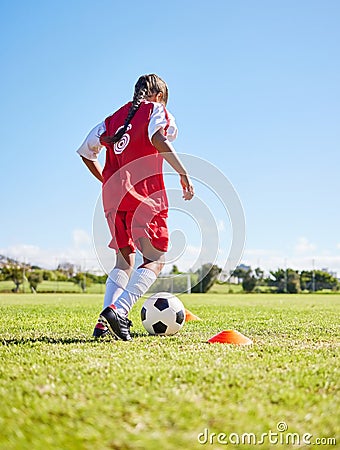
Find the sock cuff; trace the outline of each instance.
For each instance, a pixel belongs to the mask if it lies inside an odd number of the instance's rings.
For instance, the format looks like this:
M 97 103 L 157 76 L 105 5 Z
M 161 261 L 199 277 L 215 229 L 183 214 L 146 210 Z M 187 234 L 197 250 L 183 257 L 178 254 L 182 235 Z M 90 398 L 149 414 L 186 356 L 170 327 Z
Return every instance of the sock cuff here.
M 156 274 L 152 270 L 144 268 L 140 268 L 135 271 L 131 277 L 126 289 L 130 292 L 136 295 L 144 295 L 154 282 L 157 278 Z
M 117 286 L 123 289 L 126 287 L 129 281 L 129 277 L 125 271 L 121 269 L 117 268 L 115 268 L 109 273 L 108 277 L 108 281 L 114 282 Z
M 151 280 L 155 281 L 157 278 L 156 274 L 151 269 L 143 268 L 139 268 L 135 271 L 141 276 L 143 276 Z

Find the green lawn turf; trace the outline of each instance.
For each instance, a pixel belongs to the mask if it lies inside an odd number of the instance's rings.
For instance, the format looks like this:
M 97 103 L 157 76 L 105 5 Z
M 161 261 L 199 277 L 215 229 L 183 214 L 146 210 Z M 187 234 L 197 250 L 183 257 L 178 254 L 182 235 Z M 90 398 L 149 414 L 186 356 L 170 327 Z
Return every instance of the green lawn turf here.
M 38 284 L 37 291 L 39 293 L 82 293 L 81 287 L 71 281 L 44 281 Z M 86 288 L 87 293 L 94 294 L 103 294 L 105 291 L 105 284 L 92 283 Z M 0 293 L 10 293 L 15 286 L 13 281 L 0 281 Z M 25 283 L 20 285 L 19 292 L 22 293 L 29 293 L 31 292 L 29 284 L 26 280 Z
M 186 307 L 202 318 L 202 322 L 188 322 L 179 334 L 171 337 L 148 337 L 139 320 L 141 300 L 132 313 L 134 340 L 128 343 L 110 340 L 95 343 L 91 337 L 93 326 L 102 303 L 101 295 L 3 294 L 0 298 L 1 317 L 0 390 L 0 448 L 8 450 L 73 449 L 169 449 L 236 448 L 237 434 L 254 433 L 259 441 L 261 433 L 278 432 L 277 424 L 284 421 L 288 426 L 286 433 L 278 433 L 281 440 L 291 439 L 287 433 L 311 434 L 310 443 L 316 442 L 316 438 L 337 439 L 337 446 L 329 442 L 320 448 L 340 448 L 339 427 L 339 321 L 340 295 L 290 295 L 194 294 L 180 296 Z M 206 343 L 208 338 L 220 331 L 233 328 L 253 339 L 254 345 L 244 347 Z M 239 448 L 293 448 L 293 445 L 276 445 L 264 437 L 265 444 L 257 445 L 243 444 Z M 196 437 L 207 429 L 213 444 L 200 445 Z M 212 433 L 225 433 L 227 437 L 219 436 L 220 444 Z M 222 445 L 229 435 L 231 443 Z M 313 448 L 302 443 L 299 448 Z M 204 442 L 206 434 L 199 437 Z

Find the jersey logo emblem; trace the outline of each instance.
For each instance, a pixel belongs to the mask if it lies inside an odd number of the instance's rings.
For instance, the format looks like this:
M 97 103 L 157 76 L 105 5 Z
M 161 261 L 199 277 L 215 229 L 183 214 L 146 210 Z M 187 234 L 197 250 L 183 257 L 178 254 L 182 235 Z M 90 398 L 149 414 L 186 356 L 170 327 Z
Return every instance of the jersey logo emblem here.
M 126 148 L 129 144 L 130 140 L 130 135 L 126 132 L 128 131 L 133 127 L 131 126 L 133 125 L 129 124 L 126 131 L 120 140 L 114 144 L 114 153 L 117 154 L 121 154 Z M 123 126 L 119 128 L 117 130 L 118 132 Z

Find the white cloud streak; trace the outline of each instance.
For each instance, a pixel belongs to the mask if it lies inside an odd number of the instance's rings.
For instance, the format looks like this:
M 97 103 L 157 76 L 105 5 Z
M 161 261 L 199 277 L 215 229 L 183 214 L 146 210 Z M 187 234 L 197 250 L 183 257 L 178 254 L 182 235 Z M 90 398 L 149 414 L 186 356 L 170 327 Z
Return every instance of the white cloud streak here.
M 310 242 L 309 241 L 306 237 L 300 237 L 298 240 L 297 244 L 295 246 L 295 252 L 298 254 L 302 254 L 315 251 L 316 249 L 316 245 Z
M 65 249 L 61 248 L 57 249 L 53 248 L 42 248 L 36 245 L 24 244 L 19 243 L 19 244 L 9 246 L 6 248 L 0 248 L 0 254 L 17 260 L 20 262 L 24 262 L 50 269 L 54 269 L 62 262 L 69 262 L 81 267 L 84 270 L 92 270 L 97 269 L 99 265 L 94 249 L 91 236 L 84 230 L 76 229 L 72 233 L 72 243 L 70 247 Z

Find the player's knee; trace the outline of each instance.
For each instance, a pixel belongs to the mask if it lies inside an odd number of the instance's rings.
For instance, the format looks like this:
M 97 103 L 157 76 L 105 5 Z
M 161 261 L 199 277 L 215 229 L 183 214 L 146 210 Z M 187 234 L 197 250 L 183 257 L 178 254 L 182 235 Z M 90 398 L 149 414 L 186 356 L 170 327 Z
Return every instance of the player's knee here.
M 165 264 L 163 258 L 161 259 L 150 260 L 144 257 L 144 261 L 142 265 L 139 267 L 147 268 L 153 271 L 158 277 L 158 275 L 162 270 Z

